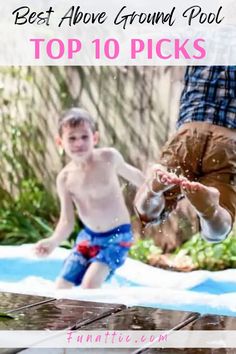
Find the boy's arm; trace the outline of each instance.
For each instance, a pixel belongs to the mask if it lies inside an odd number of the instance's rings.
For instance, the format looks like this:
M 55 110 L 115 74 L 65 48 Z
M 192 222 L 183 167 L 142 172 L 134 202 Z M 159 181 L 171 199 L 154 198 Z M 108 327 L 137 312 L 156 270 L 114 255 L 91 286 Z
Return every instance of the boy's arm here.
M 60 201 L 60 217 L 58 223 L 52 236 L 51 235 L 51 239 L 55 241 L 58 246 L 63 240 L 67 239 L 73 230 L 74 228 L 75 219 L 74 212 L 74 208 L 72 200 L 70 195 L 67 189 L 66 188 L 65 179 L 65 175 L 64 173 L 60 173 L 57 178 L 57 191 Z
M 51 237 L 41 240 L 36 244 L 34 248 L 36 255 L 41 256 L 46 256 L 52 252 L 63 240 L 67 239 L 71 232 L 73 231 L 75 219 L 74 214 L 74 209 L 72 200 L 69 193 L 66 188 L 65 181 L 65 175 L 63 171 L 57 176 L 57 190 L 60 201 L 60 217 L 57 225 Z
M 118 175 L 119 175 L 136 186 L 136 187 L 140 187 L 143 183 L 145 178 L 143 174 L 140 170 L 133 166 L 125 162 L 124 158 L 123 157 L 117 150 L 113 149 L 114 158 L 115 160 L 116 168 Z

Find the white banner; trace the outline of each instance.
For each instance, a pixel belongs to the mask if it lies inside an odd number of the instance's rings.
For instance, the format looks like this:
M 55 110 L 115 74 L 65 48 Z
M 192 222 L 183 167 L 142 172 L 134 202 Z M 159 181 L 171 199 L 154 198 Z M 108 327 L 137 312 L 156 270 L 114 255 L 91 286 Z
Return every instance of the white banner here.
M 221 2 L 217 0 L 185 0 L 177 2 L 173 0 L 162 1 L 158 0 L 150 0 L 139 2 L 132 0 L 123 1 L 119 0 L 113 2 L 106 0 L 96 2 L 89 0 L 81 0 L 77 2 L 69 0 L 24 0 L 9 0 L 0 4 L 1 17 L 0 24 L 1 35 L 0 40 L 1 49 L 0 54 L 0 65 L 124 65 L 236 65 L 236 4 L 234 0 L 225 0 Z
M 182 330 L 178 331 L 122 331 L 116 330 L 94 331 L 69 331 L 0 331 L 0 348 L 88 348 L 144 348 L 149 347 L 160 348 L 236 348 L 236 331 L 186 331 Z

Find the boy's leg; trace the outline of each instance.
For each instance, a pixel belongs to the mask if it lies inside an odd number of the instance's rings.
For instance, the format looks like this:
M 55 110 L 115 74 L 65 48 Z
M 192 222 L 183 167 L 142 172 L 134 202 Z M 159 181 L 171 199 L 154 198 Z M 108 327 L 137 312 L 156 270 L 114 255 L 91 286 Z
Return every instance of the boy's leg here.
M 193 235 L 199 232 L 199 220 L 197 214 L 195 210 L 187 198 L 183 198 L 177 202 L 176 208 L 171 212 L 169 214 L 165 221 L 158 225 L 154 225 L 146 229 L 145 232 L 146 236 L 154 237 L 155 243 L 158 246 L 166 253 L 168 253 L 174 250 L 181 245 L 186 241 Z
M 190 182 L 186 186 L 185 194 L 186 198 L 196 211 L 199 219 L 203 237 L 209 241 L 215 242 L 224 240 L 230 231 L 235 220 L 236 208 L 236 130 L 221 127 L 206 123 L 189 123 L 184 126 L 190 130 L 186 134 L 184 130 L 180 130 L 180 134 L 184 134 L 179 145 L 176 136 L 171 143 L 171 151 L 168 146 L 164 149 L 161 162 L 165 164 L 169 167 L 173 167 L 176 162 L 180 163 L 184 176 L 193 181 L 198 180 L 199 183 Z M 160 237 L 165 236 L 166 232 L 173 232 L 177 236 L 179 230 L 169 227 L 177 224 L 170 221 L 180 221 L 184 218 L 175 217 L 178 213 L 178 206 L 181 213 L 182 199 L 178 204 L 176 211 L 170 214 L 165 224 L 159 226 Z M 195 186 L 198 186 L 198 190 L 194 192 Z M 182 235 L 189 236 L 183 231 Z
M 87 269 L 82 280 L 81 285 L 82 288 L 96 288 L 100 287 L 107 277 L 115 272 L 117 268 L 124 264 L 128 254 L 128 252 L 133 242 L 133 237 L 131 228 L 130 224 L 121 225 L 110 231 L 108 237 L 101 234 L 93 238 L 92 248 L 94 246 L 101 247 L 97 254 L 90 259 L 90 264 Z
M 193 144 L 191 127 L 183 127 L 170 138 L 163 148 L 159 160 L 163 172 L 158 171 L 156 182 L 149 188 L 155 192 L 159 192 L 159 201 L 157 196 L 149 194 L 153 198 L 150 207 L 153 205 L 154 212 L 152 218 L 157 224 L 152 226 L 144 231 L 148 235 L 155 236 L 155 243 L 159 246 L 166 252 L 171 251 L 188 239 L 199 230 L 199 222 L 196 213 L 194 209 L 186 198 L 181 199 L 181 191 L 179 185 L 178 175 L 182 174 L 193 180 L 197 171 L 197 155 L 192 151 L 197 145 Z M 138 207 L 138 213 L 141 220 L 147 223 L 150 219 L 141 214 Z M 142 188 L 148 191 L 147 186 Z M 156 202 L 157 208 L 154 210 Z M 135 202 L 139 196 L 138 193 Z M 173 189 L 172 185 L 176 186 Z
M 224 239 L 230 231 L 235 220 L 236 212 L 236 129 L 231 129 L 214 125 L 203 126 L 210 132 L 210 137 L 202 158 L 202 173 L 198 181 L 203 185 L 198 192 L 198 196 L 203 200 L 205 205 L 209 205 L 208 199 L 215 208 L 215 214 L 213 219 L 210 211 L 204 213 L 208 214 L 205 218 L 201 217 L 202 234 L 206 239 L 208 235 L 214 234 L 216 239 L 212 241 L 219 241 Z M 198 203 L 195 207 L 202 208 Z M 195 204 L 195 196 L 191 196 L 194 200 Z M 209 241 L 211 240 L 209 235 Z
M 155 234 L 155 242 L 166 252 L 171 251 L 188 239 L 193 235 L 199 231 L 199 221 L 195 210 L 187 198 L 181 199 L 181 191 L 179 185 L 179 181 L 171 181 L 170 179 L 173 174 L 169 175 L 165 183 L 173 183 L 176 187 L 168 191 L 164 191 L 163 195 L 165 200 L 164 208 L 160 214 L 161 218 L 159 220 L 160 224 L 152 227 L 151 235 Z M 203 149 L 206 144 L 208 137 L 208 133 L 206 129 L 200 133 L 189 123 L 178 130 L 168 141 L 163 148 L 159 161 L 166 170 L 175 172 L 179 176 L 180 174 L 191 180 L 195 180 L 199 175 L 199 166 L 201 159 L 201 149 Z M 148 229 L 146 233 L 150 233 Z
M 212 242 L 219 242 L 225 239 L 231 230 L 232 228 L 232 219 L 230 213 L 224 208 L 220 204 L 220 194 L 219 190 L 213 187 L 206 186 L 200 183 L 196 182 L 191 182 L 187 180 L 183 180 L 182 185 L 185 194 L 188 199 L 195 209 L 199 218 L 201 227 L 201 234 L 207 241 Z
M 91 263 L 86 271 L 82 280 L 81 287 L 85 289 L 99 288 L 106 279 L 108 276 L 110 272 L 110 270 L 107 264 L 100 262 L 95 262 Z
M 79 285 L 81 282 L 88 266 L 88 262 L 86 258 L 78 251 L 76 245 L 74 248 L 66 259 L 58 277 L 55 284 L 57 289 L 68 289 L 76 285 Z
M 55 283 L 56 290 L 57 289 L 69 289 L 73 287 L 74 285 L 74 283 L 68 281 L 63 278 L 58 278 Z

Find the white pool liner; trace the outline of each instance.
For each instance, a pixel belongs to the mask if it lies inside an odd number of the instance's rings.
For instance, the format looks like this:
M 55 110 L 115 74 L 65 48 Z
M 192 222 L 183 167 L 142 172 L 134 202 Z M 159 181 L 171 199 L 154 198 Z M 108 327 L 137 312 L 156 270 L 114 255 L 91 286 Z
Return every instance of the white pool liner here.
M 170 304 L 175 306 L 182 305 L 192 305 L 207 306 L 219 309 L 225 309 L 236 312 L 236 293 L 232 293 L 217 295 L 190 291 L 189 289 L 199 284 L 208 279 L 227 282 L 236 282 L 236 269 L 230 269 L 222 271 L 213 272 L 205 271 L 196 271 L 185 273 L 164 270 L 146 265 L 140 262 L 128 258 L 126 262 L 122 267 L 117 270 L 117 274 L 125 278 L 130 281 L 140 284 L 140 287 L 130 287 L 120 286 L 114 278 L 110 284 L 105 283 L 100 289 L 82 289 L 78 287 L 68 290 L 55 290 L 53 282 L 40 277 L 30 276 L 18 282 L 0 282 L 0 291 L 9 291 L 11 292 L 38 295 L 51 296 L 58 298 L 64 298 L 102 302 L 117 303 L 121 303 L 127 305 L 149 305 L 160 304 L 163 306 Z M 0 246 L 0 258 L 17 258 L 36 259 L 32 251 L 32 245 L 24 245 L 22 246 Z M 53 259 L 64 259 L 69 251 L 58 247 L 48 258 Z

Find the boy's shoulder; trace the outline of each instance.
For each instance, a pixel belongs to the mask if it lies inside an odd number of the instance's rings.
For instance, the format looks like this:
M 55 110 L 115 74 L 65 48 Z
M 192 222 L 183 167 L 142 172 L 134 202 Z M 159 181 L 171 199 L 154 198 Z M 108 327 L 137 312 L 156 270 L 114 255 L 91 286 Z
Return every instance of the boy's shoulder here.
M 120 155 L 119 151 L 112 147 L 103 147 L 101 148 L 97 148 L 96 151 L 98 157 L 107 162 L 115 162 L 120 158 L 121 154 Z
M 57 177 L 57 182 L 61 183 L 64 182 L 65 182 L 69 172 L 73 171 L 74 167 L 72 163 L 71 162 L 69 163 L 65 166 L 63 168 L 58 174 Z

